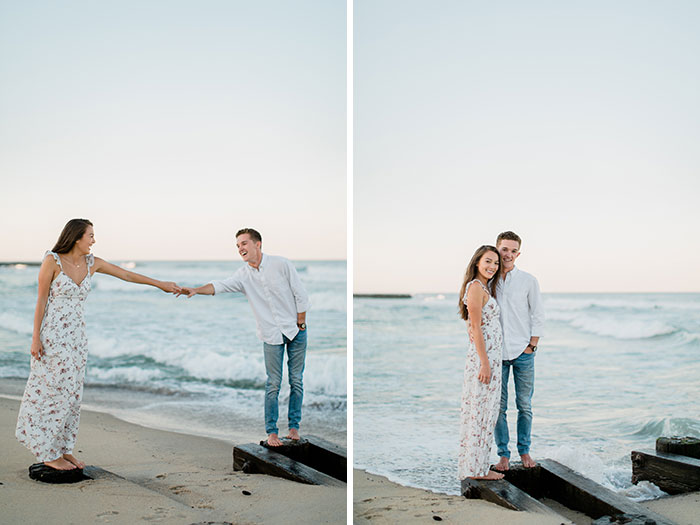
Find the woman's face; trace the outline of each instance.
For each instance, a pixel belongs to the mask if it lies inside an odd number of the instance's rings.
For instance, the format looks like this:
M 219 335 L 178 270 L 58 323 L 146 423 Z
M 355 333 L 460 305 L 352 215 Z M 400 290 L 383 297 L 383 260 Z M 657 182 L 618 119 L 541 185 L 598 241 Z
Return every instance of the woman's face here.
M 482 256 L 477 266 L 478 273 L 481 277 L 487 281 L 491 279 L 495 275 L 499 268 L 498 254 L 492 251 L 486 251 Z
M 92 226 L 88 226 L 83 236 L 76 242 L 76 246 L 80 254 L 89 254 L 91 247 L 95 242 L 94 234 L 94 230 Z

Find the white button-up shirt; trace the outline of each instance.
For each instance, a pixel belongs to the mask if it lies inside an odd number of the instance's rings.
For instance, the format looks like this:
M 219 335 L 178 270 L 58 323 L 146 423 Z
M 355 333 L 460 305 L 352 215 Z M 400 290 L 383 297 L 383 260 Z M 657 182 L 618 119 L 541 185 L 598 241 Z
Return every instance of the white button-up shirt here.
M 505 280 L 499 278 L 497 282 L 496 298 L 500 308 L 500 318 L 503 331 L 503 360 L 512 360 L 518 357 L 526 349 L 531 337 L 542 337 L 545 317 L 538 281 L 535 277 L 515 267 L 506 274 Z
M 299 331 L 297 324 L 297 313 L 307 312 L 310 307 L 310 301 L 296 270 L 291 261 L 282 257 L 263 254 L 258 270 L 247 264 L 236 272 L 233 276 L 222 281 L 211 281 L 215 294 L 230 292 L 239 292 L 245 294 L 251 306 L 257 322 L 257 336 L 264 342 L 270 344 L 283 344 L 283 335 L 292 340 Z

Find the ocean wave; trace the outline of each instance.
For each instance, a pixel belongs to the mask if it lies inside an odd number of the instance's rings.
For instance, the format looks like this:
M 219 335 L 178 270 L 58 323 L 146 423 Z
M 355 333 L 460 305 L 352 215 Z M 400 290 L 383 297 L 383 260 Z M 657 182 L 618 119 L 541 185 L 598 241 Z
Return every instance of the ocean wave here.
M 0 328 L 21 334 L 30 335 L 33 333 L 33 320 L 30 318 L 26 318 L 22 316 L 19 316 L 10 312 L 0 313 Z
M 91 352 L 94 357 L 91 366 L 95 370 L 94 379 L 114 381 L 121 380 L 140 383 L 160 379 L 187 383 L 200 382 L 233 388 L 256 389 L 265 388 L 266 374 L 262 351 L 249 354 L 235 353 L 224 353 L 208 350 L 164 346 L 159 348 L 136 342 L 125 344 L 111 338 L 98 338 L 91 345 Z M 304 381 L 306 392 L 335 396 L 345 396 L 347 391 L 346 357 L 344 353 L 307 354 Z
M 619 296 L 606 297 L 601 294 L 590 295 L 584 294 L 576 297 L 566 296 L 560 296 L 556 294 L 544 294 L 543 297 L 546 311 L 577 311 L 598 312 L 626 314 L 636 314 L 654 311 L 686 313 L 697 313 L 700 309 L 700 304 L 697 299 L 697 294 L 690 294 L 686 296 L 682 294 L 646 294 L 642 295 L 632 294 L 623 297 Z
M 565 322 L 576 328 L 592 334 L 623 339 L 644 339 L 670 335 L 680 331 L 666 322 L 656 320 L 634 319 L 625 319 L 618 316 L 594 316 L 577 313 L 555 311 L 547 314 L 548 321 L 558 321 Z
M 675 436 L 700 435 L 700 421 L 690 418 L 683 418 L 671 417 L 669 418 L 654 418 L 642 423 L 640 428 L 631 432 L 631 435 L 638 437 L 649 437 L 655 439 L 660 436 Z
M 128 367 L 118 367 L 106 369 L 96 367 L 88 367 L 86 375 L 86 382 L 99 381 L 141 383 L 145 383 L 157 379 L 163 378 L 165 374 L 163 371 L 156 369 L 146 369 L 134 366 Z

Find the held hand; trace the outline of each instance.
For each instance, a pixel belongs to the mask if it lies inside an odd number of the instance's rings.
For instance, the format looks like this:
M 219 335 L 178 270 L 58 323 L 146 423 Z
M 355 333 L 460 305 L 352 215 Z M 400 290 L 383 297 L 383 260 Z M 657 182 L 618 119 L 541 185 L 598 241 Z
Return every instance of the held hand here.
M 186 287 L 181 287 L 179 291 L 177 293 L 177 298 L 181 295 L 187 295 L 188 298 L 190 298 L 195 295 L 196 295 L 196 292 L 194 288 Z
M 491 370 L 489 364 L 481 364 L 478 376 L 479 381 L 485 384 L 489 384 L 491 379 Z
M 31 348 L 30 350 L 32 357 L 33 357 L 37 360 L 41 360 L 41 356 L 44 355 L 43 347 L 41 341 L 36 341 L 38 342 L 32 342 Z
M 179 293 L 181 289 L 176 283 L 172 282 L 161 282 L 159 288 L 165 292 L 168 293 L 178 294 Z

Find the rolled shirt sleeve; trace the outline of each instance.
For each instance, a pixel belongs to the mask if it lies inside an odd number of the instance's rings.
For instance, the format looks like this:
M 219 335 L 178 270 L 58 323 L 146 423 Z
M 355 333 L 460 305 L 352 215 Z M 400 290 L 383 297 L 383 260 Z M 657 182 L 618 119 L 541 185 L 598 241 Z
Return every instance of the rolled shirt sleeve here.
M 536 278 L 532 277 L 532 280 L 529 295 L 529 302 L 531 318 L 531 337 L 543 337 L 544 333 L 545 315 L 539 284 Z
M 306 312 L 310 309 L 311 305 L 310 299 L 292 262 L 287 260 L 287 264 L 289 273 L 289 284 L 295 301 L 297 313 L 301 313 Z

